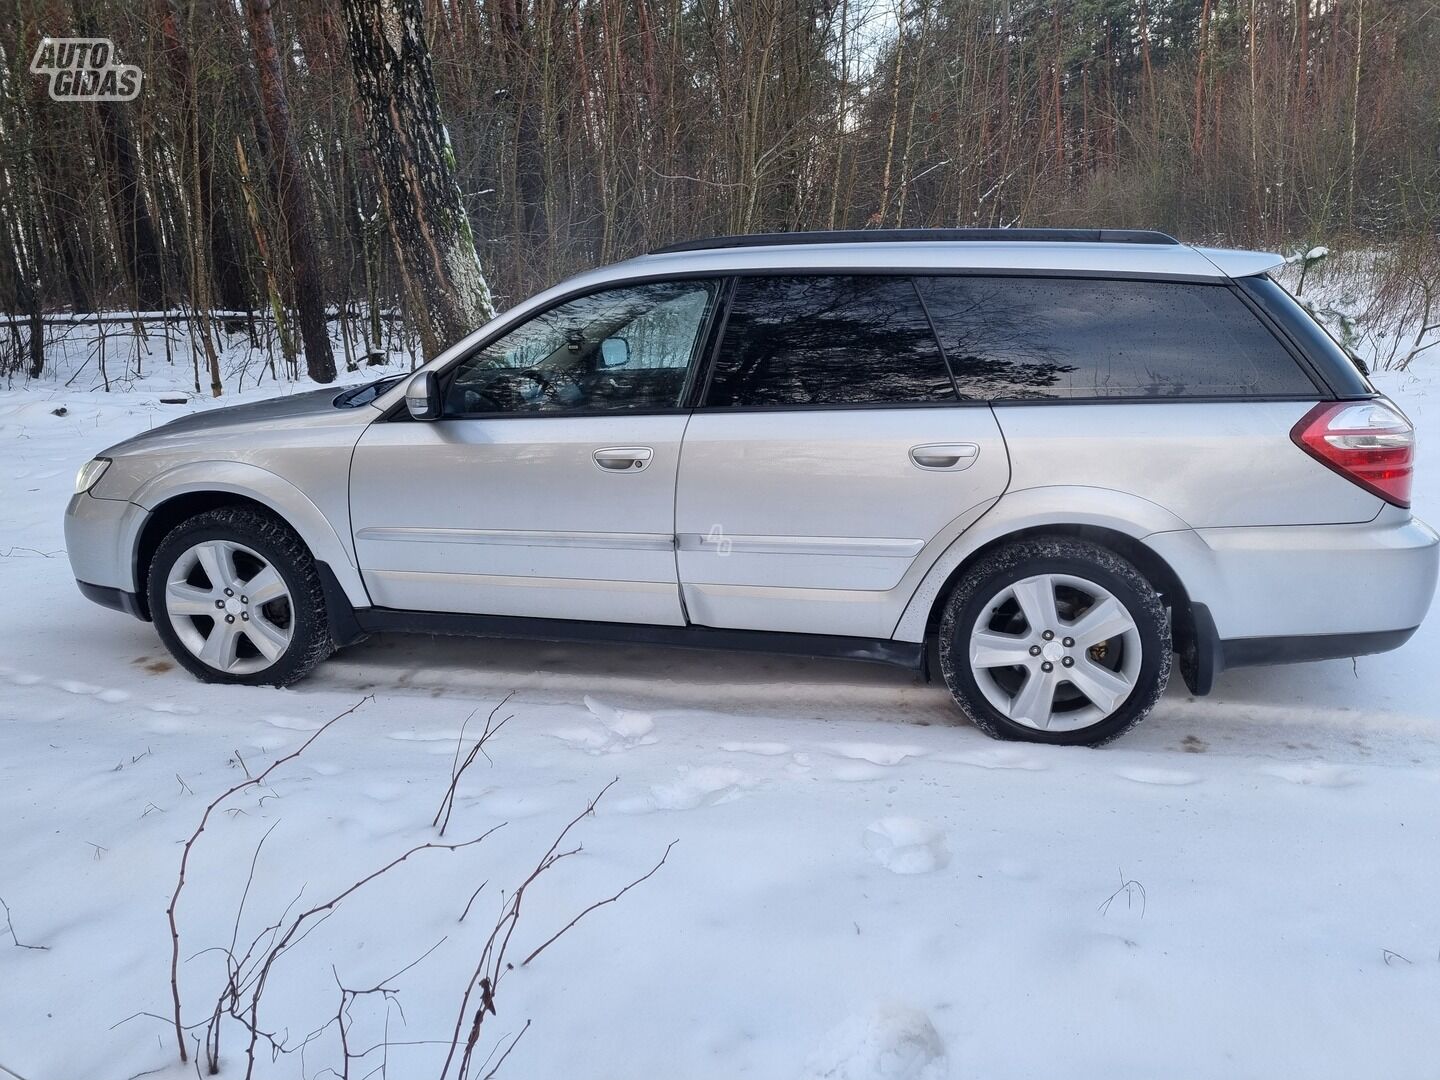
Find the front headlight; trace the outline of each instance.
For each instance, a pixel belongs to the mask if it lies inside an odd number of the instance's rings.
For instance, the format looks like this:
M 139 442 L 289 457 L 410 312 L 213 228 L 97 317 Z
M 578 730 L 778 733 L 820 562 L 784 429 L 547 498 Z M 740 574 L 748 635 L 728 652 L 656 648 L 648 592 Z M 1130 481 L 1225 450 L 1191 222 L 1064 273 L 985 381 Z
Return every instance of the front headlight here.
M 75 486 L 75 494 L 81 494 L 89 491 L 101 478 L 110 464 L 110 459 L 96 457 L 81 467 L 76 477 Z

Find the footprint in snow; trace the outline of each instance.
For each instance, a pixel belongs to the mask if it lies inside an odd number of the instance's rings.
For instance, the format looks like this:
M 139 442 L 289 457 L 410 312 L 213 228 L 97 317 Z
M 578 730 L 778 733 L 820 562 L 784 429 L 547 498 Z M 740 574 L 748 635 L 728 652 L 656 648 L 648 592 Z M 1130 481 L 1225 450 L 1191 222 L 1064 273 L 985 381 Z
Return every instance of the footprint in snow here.
M 949 1070 L 944 1043 L 925 1012 L 899 1002 L 886 1002 L 845 1020 L 826 1036 L 819 1049 L 808 1058 L 801 1075 L 803 1080 L 946 1080 Z
M 613 734 L 622 739 L 634 742 L 646 739 L 653 731 L 655 725 L 652 715 L 646 712 L 617 708 L 587 695 L 582 699 L 591 715 Z
M 573 748 L 595 754 L 600 754 L 626 748 L 622 746 L 615 746 L 611 734 L 591 726 L 577 726 L 555 729 L 548 734 Z
M 632 797 L 618 801 L 615 806 L 621 813 L 642 813 L 660 810 L 686 810 L 728 802 L 742 797 L 746 789 L 756 784 L 754 778 L 736 769 L 716 766 L 681 767 L 679 778 L 672 782 L 652 786 L 649 795 Z
M 1306 764 L 1280 765 L 1266 767 L 1262 771 L 1270 775 L 1296 784 L 1320 787 L 1339 788 L 1351 786 L 1359 782 L 1359 776 L 1352 770 L 1341 766 L 1322 763 L 1310 763 Z
M 72 694 L 83 696 L 89 696 L 99 694 L 103 688 L 76 680 L 58 680 L 53 684 L 59 689 Z
M 907 758 L 924 756 L 928 752 L 923 748 L 909 745 L 855 742 L 830 743 L 824 748 L 830 752 L 839 756 L 856 760 L 865 761 L 877 766 L 892 766 L 900 763 Z
M 508 821 L 532 817 L 548 810 L 551 804 L 544 789 L 525 790 L 506 787 L 482 794 L 475 801 L 475 805 L 486 814 Z
M 889 771 L 884 767 L 863 761 L 845 761 L 830 768 L 825 774 L 825 778 L 837 781 L 851 783 L 879 780 L 890 775 Z
M 34 673 L 16 672 L 9 676 L 12 683 L 21 686 L 31 686 L 43 682 L 43 676 Z
M 811 755 L 803 752 L 792 754 L 790 761 L 784 765 L 785 774 L 798 778 L 808 778 L 813 772 Z
M 195 707 L 167 702 L 155 702 L 145 706 L 151 711 L 163 714 L 182 716 L 198 715 L 199 710 Z
M 650 713 L 613 707 L 586 694 L 583 700 L 590 715 L 591 723 L 553 730 L 550 734 L 570 746 L 594 754 L 619 753 L 639 746 L 652 745 L 659 740 L 653 733 L 654 720 Z
M 386 803 L 392 802 L 404 795 L 405 789 L 403 785 L 391 782 L 377 782 L 366 785 L 362 790 L 365 796 L 377 802 Z
M 108 689 L 91 684 L 76 680 L 57 680 L 53 684 L 57 689 L 79 696 L 93 696 L 104 702 L 114 704 L 128 700 L 131 696 L 128 692 L 118 689 Z M 42 680 L 37 678 L 21 685 L 31 685 Z
M 913 817 L 893 816 L 880 819 L 867 827 L 864 834 L 864 845 L 876 862 L 893 873 L 905 875 L 927 873 L 943 867 L 949 860 L 944 844 L 945 831 L 930 823 Z
M 264 722 L 279 729 L 303 732 L 313 732 L 320 728 L 321 724 L 310 720 L 277 714 L 263 717 Z
M 761 756 L 780 756 L 790 753 L 791 749 L 787 744 L 776 742 L 725 742 L 720 745 L 720 749 L 727 753 L 734 753 L 751 754 Z
M 423 732 L 409 731 L 398 731 L 388 733 L 387 737 L 393 740 L 411 742 L 444 742 L 455 743 L 461 734 L 459 729 L 451 730 Z
M 1041 771 L 1047 768 L 1045 763 L 1022 751 L 1013 748 L 1001 747 L 999 748 L 960 752 L 947 752 L 935 756 L 934 760 L 947 763 L 961 764 L 990 769 L 1006 769 L 1032 771 Z
M 1183 786 L 1198 783 L 1201 777 L 1197 774 L 1186 771 L 1159 768 L 1133 767 L 1119 769 L 1115 772 L 1119 777 L 1141 784 L 1168 786 Z

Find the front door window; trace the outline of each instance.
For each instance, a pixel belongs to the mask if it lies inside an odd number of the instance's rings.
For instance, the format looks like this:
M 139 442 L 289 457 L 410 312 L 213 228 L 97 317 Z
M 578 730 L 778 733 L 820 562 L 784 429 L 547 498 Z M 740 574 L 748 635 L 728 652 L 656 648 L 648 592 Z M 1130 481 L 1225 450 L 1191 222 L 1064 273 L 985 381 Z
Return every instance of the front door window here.
M 623 411 L 659 411 L 680 408 L 689 370 L 718 291 L 717 281 L 681 281 L 643 284 L 607 290 L 567 301 L 534 317 L 461 362 L 447 390 L 445 417 L 465 417 L 511 414 L 599 413 Z

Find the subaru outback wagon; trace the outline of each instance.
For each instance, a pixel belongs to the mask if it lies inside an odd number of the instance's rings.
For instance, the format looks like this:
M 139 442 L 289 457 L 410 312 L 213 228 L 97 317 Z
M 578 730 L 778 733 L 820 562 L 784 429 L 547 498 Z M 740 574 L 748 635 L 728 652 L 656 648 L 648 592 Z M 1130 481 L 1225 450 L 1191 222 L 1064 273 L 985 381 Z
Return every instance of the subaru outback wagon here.
M 411 375 L 212 411 L 177 420 L 111 448 L 82 468 L 65 521 L 69 556 L 84 595 L 153 622 L 169 649 L 201 680 L 286 685 L 367 632 L 398 631 L 716 647 L 886 662 L 939 673 L 966 717 L 992 737 L 1096 745 L 1120 734 L 1152 710 L 1176 662 L 1191 692 L 1204 695 L 1225 667 L 1359 655 L 1401 646 L 1425 616 L 1437 578 L 1437 535 L 1409 512 L 1414 433 L 1407 419 L 1268 273 L 1283 261 L 1272 254 L 1188 247 L 1161 233 L 1099 230 L 904 230 L 747 236 L 690 242 L 578 276 L 513 308 Z

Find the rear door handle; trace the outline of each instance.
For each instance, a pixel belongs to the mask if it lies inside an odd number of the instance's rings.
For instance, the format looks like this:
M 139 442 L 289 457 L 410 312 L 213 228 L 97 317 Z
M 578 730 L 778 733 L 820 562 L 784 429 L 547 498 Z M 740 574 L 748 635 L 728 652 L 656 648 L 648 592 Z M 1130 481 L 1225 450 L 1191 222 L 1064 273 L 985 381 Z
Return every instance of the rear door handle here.
M 653 449 L 648 447 L 613 447 L 594 450 L 592 457 L 596 465 L 603 470 L 610 472 L 640 471 L 647 467 L 653 457 Z
M 946 443 L 944 444 L 928 444 L 912 447 L 909 452 L 912 463 L 919 468 L 929 471 L 959 471 L 969 468 L 977 459 L 979 452 L 979 445 L 972 443 Z

